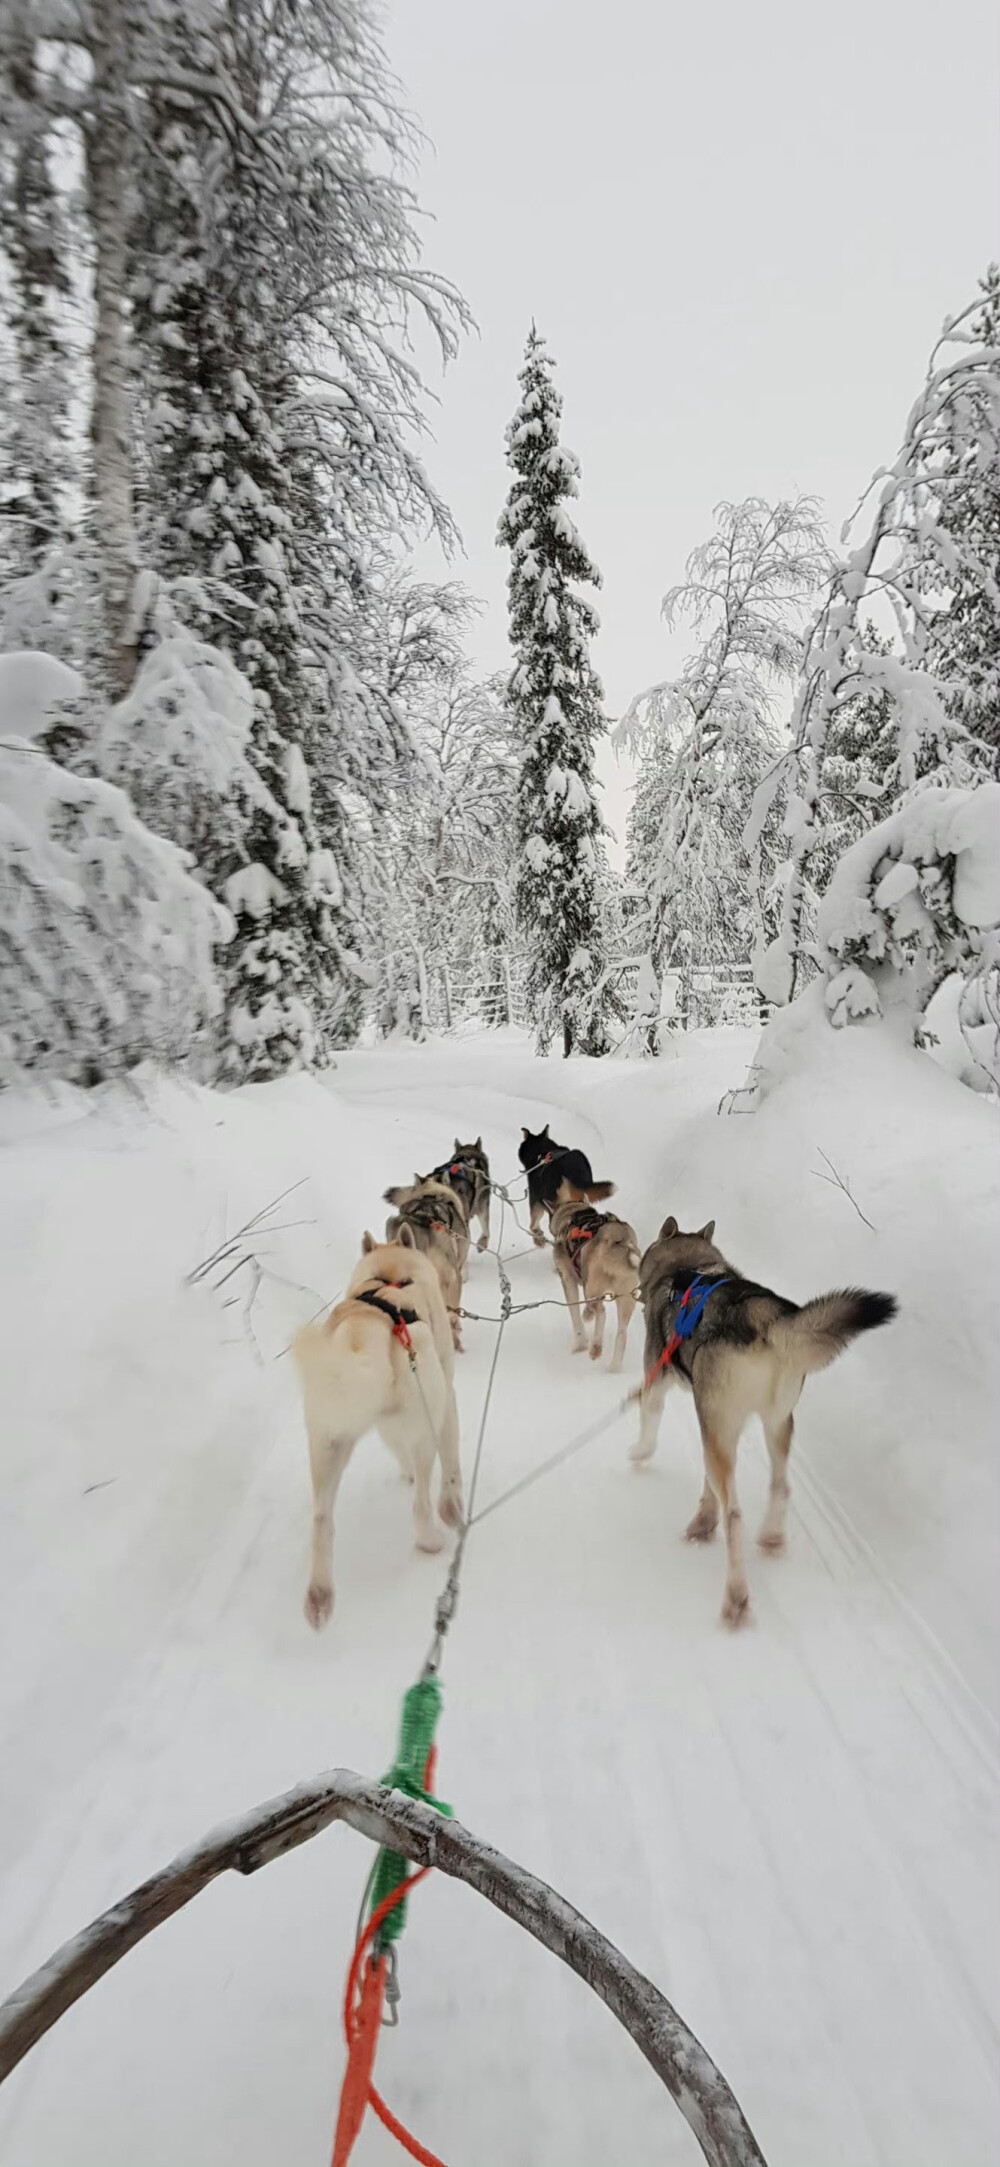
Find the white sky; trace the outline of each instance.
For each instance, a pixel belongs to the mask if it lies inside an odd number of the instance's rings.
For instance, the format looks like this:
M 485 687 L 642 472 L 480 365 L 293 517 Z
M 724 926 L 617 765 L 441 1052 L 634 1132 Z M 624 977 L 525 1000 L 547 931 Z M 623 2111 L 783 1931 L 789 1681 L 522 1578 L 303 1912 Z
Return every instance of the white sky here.
M 719 498 L 815 491 L 838 529 L 876 465 L 893 454 L 942 317 L 964 305 L 998 245 L 1000 15 L 995 0 L 836 0 L 719 0 L 683 8 L 655 0 L 390 0 L 384 23 L 389 57 L 429 141 L 418 182 L 421 206 L 432 215 L 425 259 L 460 285 L 480 325 L 441 385 L 427 463 L 460 524 L 468 557 L 453 569 L 489 605 L 474 642 L 483 667 L 505 667 L 505 557 L 493 540 L 507 481 L 502 433 L 517 400 L 516 374 L 533 313 L 557 361 L 566 439 L 583 462 L 577 524 L 603 575 L 597 655 L 611 714 L 680 659 L 658 620 L 659 600 L 710 525 Z M 622 827 L 625 780 L 605 753 L 606 816 Z

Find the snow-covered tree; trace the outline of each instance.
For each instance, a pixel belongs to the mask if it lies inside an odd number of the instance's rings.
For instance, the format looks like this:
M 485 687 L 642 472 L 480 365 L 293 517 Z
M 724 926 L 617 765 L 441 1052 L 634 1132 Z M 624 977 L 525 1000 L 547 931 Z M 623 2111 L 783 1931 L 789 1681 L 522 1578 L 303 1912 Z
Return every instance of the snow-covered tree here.
M 1000 785 L 987 782 L 972 790 L 934 789 L 916 794 L 852 846 L 840 860 L 816 916 L 817 953 L 825 975 L 825 1006 L 835 1026 L 883 1015 L 902 1025 L 912 1041 L 920 1035 L 920 1020 L 934 991 L 954 974 L 963 981 L 957 1016 L 976 1065 L 994 1089 L 1000 1088 Z
M 140 823 L 123 792 L 100 780 L 73 774 L 47 758 L 40 746 L 6 730 L 0 749 L 0 1079 L 33 1071 L 88 1085 L 122 1072 L 150 1056 L 180 1062 L 207 1045 L 220 1004 L 216 956 L 232 930 L 227 914 L 195 879 L 180 852 Z
M 462 310 L 447 288 L 417 268 L 409 195 L 389 169 L 407 141 L 365 9 L 348 0 L 214 6 L 196 27 L 190 0 L 165 0 L 162 31 L 176 58 L 151 66 L 135 253 L 138 336 L 145 356 L 154 557 L 197 626 L 231 652 L 259 695 L 251 754 L 281 821 L 258 816 L 246 841 L 245 860 L 262 870 L 247 884 L 231 862 L 206 867 L 214 888 L 238 902 L 238 932 L 230 954 L 230 1004 L 248 1072 L 266 1073 L 350 1039 L 358 1024 L 364 975 L 362 898 L 344 798 L 375 796 L 402 746 L 360 675 L 372 540 L 390 519 L 398 525 L 422 512 L 451 532 L 407 439 L 418 422 L 420 382 L 403 349 L 409 310 L 422 307 L 449 353 Z
M 764 819 L 776 800 L 783 800 L 791 863 L 779 932 L 761 963 L 759 981 L 768 999 L 789 1000 L 809 956 L 815 897 L 811 871 L 826 816 L 826 763 L 833 729 L 842 710 L 863 696 L 888 703 L 895 740 L 889 792 L 896 802 L 922 785 L 967 785 L 989 770 L 989 754 L 960 719 L 957 678 L 947 693 L 930 668 L 949 596 L 976 590 L 986 597 L 986 615 L 996 607 L 998 566 L 986 549 L 988 523 L 966 517 L 970 485 L 1000 453 L 1000 358 L 996 349 L 977 335 L 978 303 L 944 326 L 894 464 L 874 477 L 875 507 L 867 532 L 835 566 L 824 601 L 807 638 L 803 678 L 793 717 L 793 749 L 761 787 L 751 828 Z M 870 636 L 870 627 L 880 611 L 894 643 Z
M 0 233 L 9 271 L 10 376 L 3 446 L 4 471 L 0 483 L 0 563 L 4 580 L 34 576 L 64 537 L 67 515 L 69 370 L 61 313 L 69 289 L 64 213 L 51 173 L 52 121 L 39 95 L 39 35 L 28 0 L 10 0 L 0 27 Z
M 951 560 L 942 567 L 948 584 L 945 602 L 929 621 L 928 664 L 942 683 L 948 708 L 975 738 L 991 747 L 993 774 L 1000 774 L 1000 268 L 992 264 L 982 285 L 983 300 L 969 327 L 969 342 L 980 349 L 983 365 L 975 374 L 971 410 L 960 401 L 947 411 L 940 457 L 939 514 L 942 530 L 952 546 Z
M 626 884 L 632 951 L 646 961 L 643 998 L 647 1005 L 669 966 L 684 975 L 688 961 L 748 961 L 760 940 L 772 899 L 779 842 L 774 823 L 744 841 L 755 791 L 780 754 L 778 703 L 798 667 L 803 618 L 829 563 L 816 501 L 803 496 L 774 506 L 756 498 L 717 507 L 715 533 L 688 559 L 685 581 L 667 593 L 661 609 L 669 627 L 686 618 L 699 640 L 677 676 L 635 697 L 617 734 L 638 753 L 638 780 L 629 826 Z
M 590 644 L 599 627 L 595 610 L 579 589 L 601 583 L 566 507 L 578 493 L 579 462 L 560 442 L 561 399 L 553 383 L 551 357 L 533 325 L 519 379 L 523 395 L 506 435 L 508 464 L 515 475 L 498 529 L 498 542 L 512 554 L 508 585 L 510 643 L 516 660 L 508 694 L 521 749 L 514 818 L 519 855 L 516 892 L 517 923 L 530 952 L 527 991 L 540 1051 L 559 1033 L 564 1050 L 598 1054 L 608 1049 L 611 992 L 595 1003 L 593 996 L 604 975 L 598 888 L 598 846 L 602 825 L 596 799 L 593 768 L 595 744 L 604 727 L 602 688 L 590 661 Z
M 515 944 L 513 835 L 510 814 L 517 779 L 517 754 L 501 681 L 479 681 L 457 647 L 449 657 L 446 633 L 433 670 L 423 660 L 410 676 L 406 706 L 414 753 L 372 841 L 377 886 L 372 898 L 392 1011 L 399 993 L 413 996 L 401 1027 L 424 1028 L 427 994 L 421 978 L 435 968 L 443 977 L 445 1021 L 473 1012 L 498 1020 L 506 1017 L 506 983 Z

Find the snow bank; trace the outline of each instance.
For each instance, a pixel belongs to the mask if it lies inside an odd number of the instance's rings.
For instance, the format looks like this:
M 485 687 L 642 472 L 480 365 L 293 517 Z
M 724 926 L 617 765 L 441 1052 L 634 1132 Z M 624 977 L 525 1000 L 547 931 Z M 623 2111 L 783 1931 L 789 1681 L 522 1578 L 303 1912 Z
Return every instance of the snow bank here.
M 179 851 L 143 826 L 121 791 L 101 781 L 67 772 L 28 742 L 0 745 L 0 1077 L 34 1069 L 76 1082 L 93 1082 L 158 1051 L 165 1060 L 182 1060 L 189 1054 L 203 1026 L 219 1009 L 213 951 L 232 934 L 229 916 L 191 876 Z
M 50 655 L 36 651 L 24 650 L 0 654 L 0 735 L 33 741 L 49 728 L 61 703 L 79 697 L 85 690 L 84 681 L 78 672 Z

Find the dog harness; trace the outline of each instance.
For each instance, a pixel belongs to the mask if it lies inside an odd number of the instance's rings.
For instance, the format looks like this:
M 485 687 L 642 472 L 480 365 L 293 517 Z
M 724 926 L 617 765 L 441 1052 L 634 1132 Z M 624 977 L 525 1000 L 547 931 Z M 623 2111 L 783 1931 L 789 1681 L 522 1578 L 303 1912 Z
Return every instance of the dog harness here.
M 709 1278 L 699 1275 L 692 1280 L 682 1296 L 671 1339 L 661 1355 L 644 1379 L 644 1389 L 648 1390 L 660 1371 L 671 1366 L 681 1345 L 692 1336 L 712 1295 L 728 1282 L 727 1276 Z
M 458 1199 L 426 1197 L 419 1197 L 411 1204 L 402 1205 L 400 1215 L 404 1221 L 429 1231 L 444 1231 L 454 1234 L 460 1230 L 455 1226 L 454 1216 L 455 1210 L 462 1211 Z M 440 1216 L 442 1210 L 452 1213 L 451 1223 Z
M 610 1223 L 613 1215 L 601 1214 L 594 1211 L 585 1211 L 577 1215 L 581 1223 L 575 1224 L 568 1230 L 565 1239 L 571 1265 L 576 1276 L 582 1281 L 582 1258 L 586 1244 L 592 1240 L 604 1224 Z
M 391 1322 L 393 1338 L 398 1339 L 407 1353 L 412 1353 L 412 1344 L 408 1327 L 415 1325 L 419 1320 L 416 1311 L 402 1308 L 397 1309 L 373 1291 L 363 1290 L 351 1298 L 375 1308 Z M 381 1282 L 387 1286 L 392 1283 Z

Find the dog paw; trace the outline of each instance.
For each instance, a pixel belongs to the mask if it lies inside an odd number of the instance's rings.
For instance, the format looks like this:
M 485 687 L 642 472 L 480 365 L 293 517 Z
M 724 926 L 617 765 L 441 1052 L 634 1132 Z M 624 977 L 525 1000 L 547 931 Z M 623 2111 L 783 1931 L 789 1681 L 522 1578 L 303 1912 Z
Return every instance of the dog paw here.
M 758 1537 L 758 1546 L 762 1551 L 772 1555 L 782 1554 L 786 1548 L 786 1537 L 784 1531 L 763 1528 Z
M 546 1246 L 545 1237 L 541 1232 L 533 1231 L 532 1236 L 533 1245 L 537 1248 L 543 1248 Z
M 483 1234 L 479 1239 L 477 1243 L 477 1253 L 485 1253 L 489 1247 L 489 1234 Z
M 732 1588 L 727 1587 L 721 1614 L 721 1620 L 730 1630 L 738 1630 L 752 1622 L 748 1589 Z
M 438 1504 L 438 1512 L 443 1523 L 450 1528 L 460 1530 L 464 1524 L 465 1516 L 464 1496 L 459 1488 L 451 1491 L 442 1491 Z
M 623 1365 L 622 1358 L 613 1358 L 608 1366 L 608 1375 L 617 1375 L 621 1373 Z
M 303 1607 L 305 1619 L 314 1630 L 319 1631 L 328 1621 L 334 1608 L 334 1592 L 332 1587 L 325 1587 L 313 1582 L 307 1592 Z
M 640 1440 L 630 1448 L 628 1456 L 631 1463 L 637 1467 L 646 1466 L 652 1460 L 655 1447 L 647 1446 Z
M 432 1554 L 439 1552 L 444 1546 L 444 1536 L 440 1527 L 432 1520 L 418 1522 L 415 1529 L 416 1546 L 422 1551 Z
M 592 1342 L 589 1350 L 591 1360 L 597 1362 L 601 1360 L 603 1353 L 603 1347 Z
M 699 1509 L 685 1530 L 685 1539 L 690 1542 L 706 1543 L 714 1539 L 718 1525 L 718 1516 L 708 1511 Z

